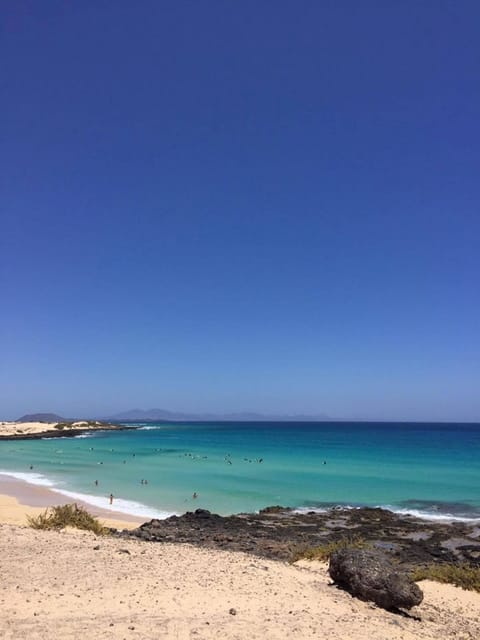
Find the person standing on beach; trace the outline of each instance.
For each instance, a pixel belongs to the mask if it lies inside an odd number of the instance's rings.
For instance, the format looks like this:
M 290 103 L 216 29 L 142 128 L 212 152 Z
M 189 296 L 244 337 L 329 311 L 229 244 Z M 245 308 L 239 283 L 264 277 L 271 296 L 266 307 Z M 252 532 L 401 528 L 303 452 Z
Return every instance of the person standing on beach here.
M 112 505 L 114 497 L 112 493 L 111 493 L 109 497 L 109 501 L 110 505 Z

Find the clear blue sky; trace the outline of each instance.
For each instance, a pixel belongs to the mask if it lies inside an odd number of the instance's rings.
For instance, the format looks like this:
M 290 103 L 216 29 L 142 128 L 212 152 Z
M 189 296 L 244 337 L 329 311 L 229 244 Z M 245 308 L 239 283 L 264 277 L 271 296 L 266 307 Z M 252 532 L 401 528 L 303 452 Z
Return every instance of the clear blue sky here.
M 323 412 L 335 418 L 480 420 L 480 39 L 480 2 L 464 0 L 212 1 L 75 1 L 2 3 L 1 60 L 1 292 L 0 417 L 13 418 L 27 411 L 56 411 L 67 415 L 106 414 L 135 407 L 196 411 Z

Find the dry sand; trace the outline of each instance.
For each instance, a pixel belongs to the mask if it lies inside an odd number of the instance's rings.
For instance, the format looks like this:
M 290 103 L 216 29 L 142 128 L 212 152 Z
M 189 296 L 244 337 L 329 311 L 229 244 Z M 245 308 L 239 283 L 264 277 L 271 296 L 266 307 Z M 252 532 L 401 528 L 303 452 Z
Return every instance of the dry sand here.
M 342 640 L 407 640 L 432 639 L 478 640 L 480 636 L 480 595 L 427 581 L 420 584 L 425 594 L 424 602 L 410 613 L 420 619 L 393 614 L 356 599 L 330 585 L 325 564 L 303 562 L 294 566 L 237 553 L 205 550 L 188 545 L 162 544 L 95 536 L 91 533 L 74 531 L 42 532 L 3 523 L 0 527 L 0 638 L 11 639 L 143 638 L 200 639 L 214 638 L 248 640 L 254 639 L 315 638 Z
M 55 431 L 55 426 L 60 423 L 52 422 L 53 423 L 40 422 L 4 422 L 0 422 L 0 437 L 21 436 L 36 434 L 46 433 L 51 431 Z M 81 430 L 98 429 L 101 427 L 101 423 L 90 423 L 86 421 L 76 421 L 78 422 L 69 423 L 65 430 Z

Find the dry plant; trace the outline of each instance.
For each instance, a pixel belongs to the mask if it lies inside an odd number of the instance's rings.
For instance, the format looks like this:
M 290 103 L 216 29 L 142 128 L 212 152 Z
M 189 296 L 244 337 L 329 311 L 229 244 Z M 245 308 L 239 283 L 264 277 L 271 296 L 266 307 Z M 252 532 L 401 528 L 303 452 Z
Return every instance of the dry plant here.
M 91 531 L 99 535 L 105 535 L 108 530 L 93 516 L 85 509 L 74 504 L 66 504 L 47 508 L 45 511 L 37 516 L 27 516 L 28 525 L 34 529 L 51 530 L 59 530 L 68 526 L 84 530 Z
M 340 549 L 348 548 L 361 549 L 367 547 L 368 543 L 364 539 L 359 536 L 348 536 L 335 541 L 328 542 L 318 546 L 297 550 L 290 562 L 295 562 L 302 559 L 324 561 L 328 561 L 334 552 Z
M 412 578 L 416 581 L 427 579 L 443 583 L 449 583 L 467 590 L 480 592 L 480 567 L 476 567 L 468 564 L 432 564 L 425 567 L 417 568 L 412 573 Z

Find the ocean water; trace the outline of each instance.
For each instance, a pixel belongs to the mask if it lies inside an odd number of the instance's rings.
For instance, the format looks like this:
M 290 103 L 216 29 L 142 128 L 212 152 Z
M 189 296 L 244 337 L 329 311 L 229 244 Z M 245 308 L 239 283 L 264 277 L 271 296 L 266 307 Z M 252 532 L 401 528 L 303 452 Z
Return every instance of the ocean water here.
M 202 507 L 221 514 L 257 511 L 265 506 L 278 504 L 304 510 L 323 510 L 332 506 L 383 506 L 396 511 L 442 520 L 480 520 L 480 424 L 372 423 L 261 423 L 137 424 L 127 431 L 103 432 L 68 438 L 0 442 L 0 471 L 97 506 L 147 517 L 161 517 Z M 115 497 L 111 508 L 108 499 L 111 492 Z

